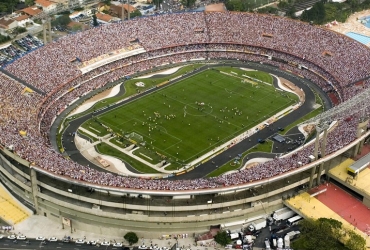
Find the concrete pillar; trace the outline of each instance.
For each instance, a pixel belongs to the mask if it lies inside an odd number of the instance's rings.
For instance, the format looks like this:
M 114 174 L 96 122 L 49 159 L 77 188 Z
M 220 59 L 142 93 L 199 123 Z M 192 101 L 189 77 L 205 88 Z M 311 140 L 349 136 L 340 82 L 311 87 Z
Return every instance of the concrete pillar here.
M 52 33 L 51 24 L 51 20 L 52 19 L 48 18 L 48 22 L 49 34 L 49 42 L 52 42 Z
M 44 20 L 42 21 L 43 25 L 43 40 L 45 46 L 47 44 L 46 29 L 46 21 Z
M 369 120 L 368 119 L 364 119 L 358 124 L 357 131 L 357 138 L 358 138 L 363 135 L 362 131 L 366 131 L 367 130 L 367 126 L 369 122 Z M 362 148 L 364 143 L 364 140 L 363 140 L 357 144 L 356 145 L 354 149 L 353 156 L 354 157 L 361 153 Z
M 365 140 L 366 139 L 364 139 L 360 141 L 359 144 L 358 152 L 356 153 L 361 154 L 362 150 Z
M 122 3 L 122 13 L 120 14 L 122 14 L 121 18 L 123 23 L 124 19 L 124 3 Z
M 316 126 L 316 135 L 314 151 L 315 162 L 318 158 L 318 151 L 320 136 L 320 129 L 319 131 L 318 126 Z M 311 171 L 311 174 L 309 182 L 309 188 L 312 188 L 313 184 L 313 181 L 317 166 L 314 166 Z
M 130 20 L 130 4 L 129 0 L 127 0 L 127 4 L 128 10 L 127 9 L 128 14 L 128 18 L 126 19 Z
M 326 128 L 324 129 L 323 142 L 321 146 L 321 156 L 324 157 L 325 157 L 326 153 L 326 147 L 327 139 L 328 129 Z M 320 178 L 323 170 L 324 164 L 325 163 L 321 163 L 319 166 L 319 169 L 317 177 L 317 185 L 320 185 Z
M 36 214 L 39 214 L 39 210 L 38 201 L 37 199 L 39 190 L 37 183 L 37 175 L 36 171 L 32 168 L 30 170 L 30 176 L 32 192 L 33 203 L 36 211 Z

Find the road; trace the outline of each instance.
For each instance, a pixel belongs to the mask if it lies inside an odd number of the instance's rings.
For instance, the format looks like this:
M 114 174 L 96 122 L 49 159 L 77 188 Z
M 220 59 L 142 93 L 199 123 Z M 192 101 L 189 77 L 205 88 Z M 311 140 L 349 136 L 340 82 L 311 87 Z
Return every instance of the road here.
M 68 243 L 58 242 L 60 241 L 54 242 L 47 242 L 46 245 L 42 244 L 41 241 L 37 241 L 34 239 L 29 239 L 29 244 L 26 244 L 26 241 L 17 240 L 17 243 L 14 243 L 13 240 L 8 239 L 6 238 L 2 238 L 4 239 L 0 239 L 0 250 L 4 250 L 11 249 L 11 250 L 22 249 L 47 250 L 66 249 L 81 250 L 88 249 L 121 250 L 122 248 L 123 247 L 103 246 L 92 246 L 85 243 L 86 244 L 79 244 L 72 242 Z

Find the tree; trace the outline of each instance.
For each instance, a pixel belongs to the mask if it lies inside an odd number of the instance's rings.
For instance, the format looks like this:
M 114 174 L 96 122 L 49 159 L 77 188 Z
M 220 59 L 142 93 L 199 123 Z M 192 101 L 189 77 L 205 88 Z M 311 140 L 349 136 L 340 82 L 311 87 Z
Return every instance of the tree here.
M 12 39 L 8 36 L 4 36 L 0 34 L 0 44 L 3 43 L 4 43 L 11 40 Z
M 55 26 L 60 26 L 65 27 L 71 22 L 71 18 L 70 20 L 69 15 L 62 15 L 58 17 L 54 20 L 53 19 L 52 25 Z
M 363 250 L 366 244 L 364 238 L 352 231 L 349 231 L 347 237 L 343 237 L 345 230 L 344 230 L 341 222 L 333 219 L 325 218 L 320 218 L 316 220 L 307 219 L 301 222 L 300 225 L 301 237 L 296 241 L 292 242 L 292 249 L 318 250 L 337 249 Z M 342 241 L 345 245 L 343 247 Z
M 4 12 L 11 13 L 15 10 L 14 9 L 18 2 L 18 0 L 1 0 L 0 3 L 0 12 Z
M 136 9 L 135 11 L 131 12 L 130 13 L 130 18 L 138 17 L 142 16 L 141 12 L 140 11 Z
M 188 8 L 194 5 L 196 1 L 197 0 L 182 0 L 181 2 L 184 6 Z
M 245 11 L 245 6 L 244 6 L 242 1 L 240 0 L 229 0 L 226 2 L 226 6 L 228 10 L 233 11 Z
M 286 15 L 287 16 L 291 18 L 296 18 L 296 13 L 295 15 L 296 11 L 296 7 L 295 9 L 294 5 L 293 5 L 287 10 Z
M 313 21 L 313 23 L 318 24 L 322 24 L 324 23 L 326 19 L 326 15 L 325 6 L 323 1 L 322 1 L 315 3 L 311 9 L 307 10 L 306 10 L 302 13 L 301 20 L 304 21 L 308 22 Z
M 137 233 L 131 232 L 129 232 L 125 234 L 124 239 L 128 242 L 129 242 L 130 245 L 134 244 L 138 242 L 138 238 L 136 234 Z
M 365 239 L 358 234 L 353 231 L 349 231 L 348 233 L 349 239 L 346 241 L 345 246 L 350 249 L 353 250 L 361 250 L 365 249 L 366 243 Z
M 225 246 L 231 242 L 231 238 L 230 237 L 227 233 L 226 231 L 220 231 L 214 236 L 214 240 L 219 244 L 223 246 Z
M 14 30 L 15 34 L 19 34 L 23 33 L 27 31 L 27 29 L 23 27 L 16 27 Z
M 31 6 L 35 4 L 34 0 L 25 0 L 25 4 L 28 6 Z

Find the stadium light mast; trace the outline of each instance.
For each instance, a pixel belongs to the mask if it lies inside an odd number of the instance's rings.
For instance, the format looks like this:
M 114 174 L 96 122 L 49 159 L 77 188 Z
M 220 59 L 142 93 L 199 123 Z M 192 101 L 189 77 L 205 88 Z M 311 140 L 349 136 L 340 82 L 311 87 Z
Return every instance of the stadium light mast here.
M 130 20 L 130 2 L 131 1 L 127 0 L 127 6 L 128 18 L 126 19 Z
M 46 31 L 46 20 L 44 19 L 42 19 L 43 31 L 43 40 L 45 46 L 47 44 Z
M 123 23 L 124 21 L 124 2 L 122 3 L 122 7 L 121 12 L 122 10 L 121 17 Z
M 52 40 L 52 32 L 51 23 L 51 19 L 49 16 L 47 20 L 48 20 L 49 35 L 49 41 L 51 44 Z

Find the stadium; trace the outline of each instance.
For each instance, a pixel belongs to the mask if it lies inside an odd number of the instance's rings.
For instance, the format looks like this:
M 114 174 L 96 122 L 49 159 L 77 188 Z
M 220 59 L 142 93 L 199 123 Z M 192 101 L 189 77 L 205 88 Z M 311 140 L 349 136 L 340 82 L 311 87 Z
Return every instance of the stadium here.
M 245 13 L 221 12 L 197 12 L 152 16 L 100 27 L 62 38 L 26 55 L 7 66 L 1 73 L 1 157 L 0 180 L 19 199 L 36 213 L 50 218 L 74 229 L 101 233 L 102 228 L 111 228 L 107 233 L 119 234 L 123 224 L 127 230 L 173 232 L 201 232 L 207 230 L 210 225 L 234 223 L 242 225 L 246 219 L 262 213 L 267 214 L 283 206 L 283 201 L 303 189 L 317 185 L 333 163 L 338 162 L 345 156 L 357 155 L 369 134 L 368 128 L 369 104 L 366 100 L 369 83 L 370 51 L 367 47 L 338 33 L 308 24 L 274 16 Z M 159 66 L 185 64 L 193 61 L 224 65 L 230 63 L 272 71 L 285 77 L 317 89 L 326 94 L 327 106 L 333 108 L 309 121 L 317 127 L 316 140 L 294 151 L 233 173 L 211 178 L 180 178 L 158 178 L 152 179 L 118 175 L 90 166 L 88 161 L 74 162 L 72 156 L 58 146 L 57 141 L 61 122 L 76 105 L 76 99 L 81 102 L 125 77 L 158 70 Z M 64 146 L 74 148 L 70 137 L 64 133 Z M 213 164 L 209 161 L 200 166 L 208 167 Z M 96 115 L 105 110 L 93 110 Z M 222 154 L 213 157 L 216 162 Z

